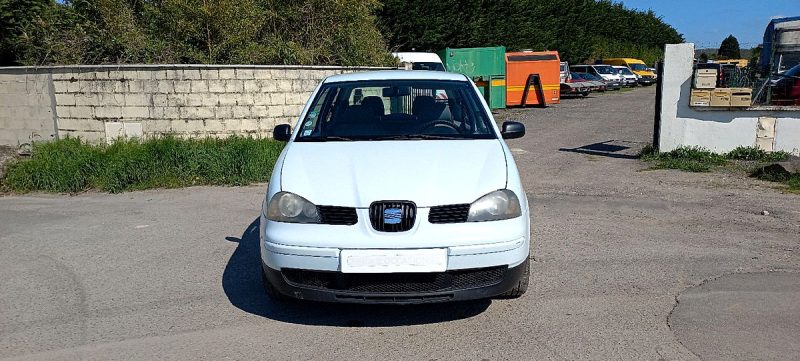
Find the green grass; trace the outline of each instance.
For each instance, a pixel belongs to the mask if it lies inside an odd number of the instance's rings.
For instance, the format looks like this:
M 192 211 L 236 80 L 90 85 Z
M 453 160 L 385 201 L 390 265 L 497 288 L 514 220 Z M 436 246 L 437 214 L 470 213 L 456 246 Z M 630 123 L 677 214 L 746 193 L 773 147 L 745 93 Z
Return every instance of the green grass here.
M 717 154 L 700 147 L 682 147 L 669 152 L 661 153 L 657 152 L 651 145 L 646 145 L 640 154 L 640 159 L 651 164 L 651 169 L 676 169 L 693 172 L 707 172 L 716 168 L 728 166 L 732 168 L 746 169 L 748 174 L 763 180 L 786 184 L 791 192 L 800 193 L 800 173 L 785 174 L 781 173 L 761 173 L 756 171 L 767 164 L 787 160 L 790 155 L 785 152 L 767 152 L 754 147 L 738 147 L 730 152 L 723 154 Z
M 282 149 L 284 144 L 273 140 L 236 137 L 221 139 L 210 138 L 198 140 L 190 140 L 171 137 L 164 137 L 144 141 L 134 140 L 120 140 L 111 145 L 91 145 L 74 138 L 34 144 L 32 155 L 29 159 L 21 159 L 10 165 L 2 182 L 4 188 L 17 192 L 41 191 L 74 193 L 90 189 L 114 192 L 152 188 L 170 188 L 194 185 L 241 185 L 268 180 L 274 164 Z

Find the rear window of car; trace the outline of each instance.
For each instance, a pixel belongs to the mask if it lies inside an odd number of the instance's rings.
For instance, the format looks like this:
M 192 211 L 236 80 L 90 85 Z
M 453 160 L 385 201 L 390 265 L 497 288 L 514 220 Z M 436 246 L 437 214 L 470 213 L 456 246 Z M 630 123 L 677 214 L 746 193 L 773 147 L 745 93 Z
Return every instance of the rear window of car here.
M 613 68 L 610 66 L 595 65 L 594 68 L 598 73 L 603 74 L 614 74 L 615 72 L 614 68 Z
M 301 124 L 296 141 L 400 140 L 413 139 L 492 139 L 496 137 L 491 121 L 471 83 L 464 81 L 424 80 L 376 80 L 329 83 L 321 87 Z

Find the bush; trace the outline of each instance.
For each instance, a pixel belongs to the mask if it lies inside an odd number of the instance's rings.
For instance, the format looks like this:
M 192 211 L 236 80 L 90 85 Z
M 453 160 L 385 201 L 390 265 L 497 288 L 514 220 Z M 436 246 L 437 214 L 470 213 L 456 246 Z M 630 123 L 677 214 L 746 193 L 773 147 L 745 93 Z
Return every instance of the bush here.
M 654 163 L 653 169 L 678 169 L 693 172 L 706 172 L 715 167 L 723 165 L 727 163 L 726 158 L 722 155 L 716 154 L 700 147 L 681 147 L 669 152 L 662 153 L 658 153 L 651 148 L 643 150 L 641 157 L 642 160 L 649 161 Z
M 761 149 L 754 147 L 742 147 L 740 146 L 725 155 L 729 159 L 751 161 L 755 161 L 776 162 L 786 160 L 790 154 L 782 151 L 772 152 L 767 152 Z
M 89 189 L 97 189 L 110 192 L 163 187 L 169 188 L 196 185 L 240 185 L 269 180 L 273 166 L 283 147 L 283 143 L 268 139 L 257 139 L 242 137 L 233 137 L 222 139 L 185 140 L 172 137 L 164 137 L 145 141 L 133 140 L 122 140 L 107 146 L 93 146 L 74 138 L 69 138 L 51 142 L 34 144 L 32 158 L 25 160 L 20 160 L 10 166 L 3 183 L 8 189 L 21 192 L 36 191 L 61 192 L 78 192 Z

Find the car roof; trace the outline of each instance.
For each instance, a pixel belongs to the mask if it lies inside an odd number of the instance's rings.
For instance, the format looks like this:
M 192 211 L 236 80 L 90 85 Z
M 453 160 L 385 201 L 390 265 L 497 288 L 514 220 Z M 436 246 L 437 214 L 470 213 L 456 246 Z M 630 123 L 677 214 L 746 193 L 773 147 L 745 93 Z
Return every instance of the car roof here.
M 397 52 L 391 54 L 398 58 L 402 62 L 428 62 L 443 63 L 439 57 L 436 53 L 424 52 Z
M 381 71 L 377 71 L 357 72 L 345 74 L 334 75 L 327 78 L 322 82 L 327 83 L 346 82 L 353 81 L 386 80 L 438 80 L 461 81 L 468 81 L 467 77 L 461 74 L 438 71 L 416 70 L 385 70 Z

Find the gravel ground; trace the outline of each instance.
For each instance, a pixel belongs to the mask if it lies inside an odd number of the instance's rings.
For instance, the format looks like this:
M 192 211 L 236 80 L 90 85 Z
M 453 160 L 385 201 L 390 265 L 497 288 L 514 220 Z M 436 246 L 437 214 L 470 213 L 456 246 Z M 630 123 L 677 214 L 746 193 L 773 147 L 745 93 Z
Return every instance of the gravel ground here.
M 634 91 L 567 100 L 553 107 L 499 111 L 498 118 L 519 120 L 527 125 L 527 136 L 510 142 L 533 207 L 532 286 L 521 299 L 407 307 L 310 304 L 280 305 L 268 301 L 259 286 L 256 221 L 264 186 L 143 191 L 116 195 L 89 193 L 71 197 L 56 195 L 4 196 L 0 201 L 0 358 L 105 360 L 110 359 L 316 359 L 499 360 L 503 359 L 690 360 L 701 358 L 746 358 L 741 354 L 722 354 L 728 343 L 770 352 L 755 358 L 797 359 L 797 297 L 775 289 L 798 290 L 793 273 L 800 268 L 800 197 L 779 192 L 773 185 L 731 174 L 693 174 L 666 170 L 650 171 L 634 156 L 651 138 L 654 88 L 641 88 Z M 758 315 L 784 312 L 789 324 L 765 321 Z M 767 334 L 790 342 L 774 342 L 745 334 Z M 727 292 L 723 300 L 710 304 L 721 287 Z M 755 283 L 764 302 L 752 298 Z M 746 277 L 747 282 L 727 281 L 727 277 Z M 762 322 L 741 323 L 742 317 Z

